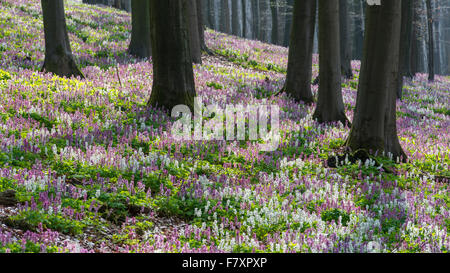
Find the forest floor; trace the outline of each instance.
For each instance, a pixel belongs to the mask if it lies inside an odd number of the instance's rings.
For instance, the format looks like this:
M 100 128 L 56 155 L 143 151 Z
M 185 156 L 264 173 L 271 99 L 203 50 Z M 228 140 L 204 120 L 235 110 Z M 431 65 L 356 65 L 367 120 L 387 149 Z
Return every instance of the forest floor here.
M 0 0 L 0 203 L 0 252 L 448 252 L 450 248 L 449 143 L 450 108 L 450 77 L 437 76 L 434 83 L 427 83 L 427 75 L 419 74 L 405 86 L 403 101 L 398 103 L 398 130 L 400 141 L 409 158 L 406 164 L 382 155 L 365 162 L 345 163 L 333 168 L 327 166 L 326 159 L 340 153 L 350 129 L 339 124 L 320 125 L 311 118 L 314 107 L 297 103 L 285 95 L 273 96 L 284 84 L 288 53 L 286 48 L 233 37 L 208 30 L 206 34 L 207 45 L 217 56 L 204 56 L 202 65 L 194 66 L 197 92 L 206 104 L 275 104 L 281 108 L 280 125 L 281 143 L 275 152 L 262 152 L 258 146 L 261 141 L 198 141 L 178 142 L 171 134 L 172 121 L 167 115 L 146 105 L 152 87 L 152 63 L 135 59 L 126 53 L 130 35 L 131 22 L 128 13 L 68 1 L 66 7 L 67 22 L 73 51 L 86 79 L 66 79 L 38 72 L 45 56 L 40 1 Z M 357 89 L 360 62 L 354 61 L 354 78 L 342 83 L 347 115 L 352 121 Z M 314 56 L 313 77 L 318 73 L 317 56 Z

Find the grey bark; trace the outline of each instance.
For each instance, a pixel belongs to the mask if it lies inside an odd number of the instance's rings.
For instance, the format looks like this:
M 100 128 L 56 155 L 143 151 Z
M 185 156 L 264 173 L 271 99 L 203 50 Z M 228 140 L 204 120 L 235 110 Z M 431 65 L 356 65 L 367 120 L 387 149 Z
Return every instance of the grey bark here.
M 150 4 L 148 0 L 133 0 L 131 4 L 132 14 L 132 24 L 131 39 L 129 47 L 128 52 L 132 55 L 139 58 L 149 58 L 152 56 L 152 52 L 150 19 Z
M 296 0 L 294 5 L 291 36 L 289 50 L 288 65 L 286 81 L 283 90 L 293 98 L 298 101 L 302 101 L 306 103 L 312 103 L 314 100 L 311 89 L 312 67 L 312 51 L 316 18 L 316 0 Z
M 231 29 L 230 12 L 229 0 L 221 0 L 221 4 L 220 29 L 222 32 L 229 34 L 231 33 Z
M 273 44 L 279 44 L 279 11 L 278 2 L 281 0 L 270 0 L 270 7 L 272 18 L 272 25 L 271 36 L 271 40 Z
M 161 107 L 167 110 L 171 110 L 175 106 L 180 104 L 189 106 L 193 111 L 194 99 L 196 95 L 192 59 L 190 52 L 187 25 L 187 20 L 183 1 L 175 0 L 150 0 L 151 14 L 151 26 L 153 57 L 153 85 L 149 103 L 152 107 Z
M 341 73 L 340 50 L 339 10 L 339 1 L 319 0 L 319 85 L 318 100 L 315 112 L 313 116 L 319 123 L 332 122 L 341 122 L 345 125 L 348 121 L 346 117 L 341 88 Z
M 50 72 L 63 77 L 72 77 L 72 76 L 84 78 L 84 76 L 75 63 L 70 44 L 67 29 L 64 10 L 64 0 L 42 0 L 41 2 L 43 13 L 44 32 L 45 40 L 45 58 L 42 71 Z
M 381 6 L 368 6 L 363 58 L 361 66 L 361 72 L 354 119 L 347 146 L 353 150 L 363 149 L 372 153 L 384 151 L 402 159 L 406 161 L 406 157 L 399 143 L 396 127 L 396 80 L 398 76 L 401 26 L 401 1 L 382 0 Z
M 433 18 L 431 0 L 426 0 L 427 19 L 428 25 L 428 75 L 429 73 L 428 80 L 430 81 L 434 81 L 435 77 L 434 62 L 434 37 Z
M 187 17 L 187 25 L 189 37 L 189 42 L 192 60 L 195 63 L 200 64 L 202 63 L 201 54 L 201 40 L 199 32 L 199 24 L 198 20 L 199 18 L 197 14 L 197 0 L 183 0 L 184 7 L 187 14 L 186 19 Z
M 339 4 L 340 4 L 339 8 L 340 18 L 339 22 L 340 28 L 340 46 L 341 68 L 342 74 L 345 78 L 349 79 L 353 79 L 353 73 L 351 63 L 351 51 L 349 37 L 349 31 L 348 27 L 349 23 L 348 10 L 348 5 L 347 0 L 339 0 Z
M 238 0 L 233 0 L 231 1 L 232 7 L 232 11 L 231 16 L 232 20 L 232 34 L 236 36 L 239 36 L 241 32 L 240 28 L 239 19 L 241 18 L 239 15 L 239 7 Z

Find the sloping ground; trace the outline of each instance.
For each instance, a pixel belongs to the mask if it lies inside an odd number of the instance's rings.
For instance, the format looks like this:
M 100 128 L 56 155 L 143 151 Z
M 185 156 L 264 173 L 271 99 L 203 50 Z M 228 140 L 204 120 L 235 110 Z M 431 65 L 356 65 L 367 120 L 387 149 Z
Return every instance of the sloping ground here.
M 149 62 L 134 60 L 126 52 L 129 37 L 130 19 L 126 13 L 67 1 L 66 10 L 73 51 L 86 76 L 87 80 L 64 79 L 37 72 L 43 60 L 44 45 L 39 1 L 0 0 L 0 192 L 5 196 L 13 190 L 18 203 L 8 207 L 0 205 L 0 252 L 370 252 L 446 252 L 450 249 L 449 144 L 449 78 L 437 77 L 436 83 L 428 84 L 425 75 L 419 75 L 406 87 L 404 100 L 398 106 L 398 124 L 401 143 L 409 157 L 409 163 L 401 164 L 381 156 L 375 159 L 384 166 L 369 161 L 329 168 L 323 163 L 328 157 L 338 152 L 350 130 L 339 125 L 319 125 L 311 119 L 314 106 L 299 105 L 286 96 L 270 97 L 282 86 L 287 62 L 287 49 L 207 31 L 207 45 L 220 56 L 205 56 L 203 65 L 195 66 L 196 88 L 206 104 L 277 104 L 282 111 L 280 121 L 282 143 L 276 152 L 261 152 L 257 142 L 177 142 L 170 133 L 172 123 L 166 115 L 146 106 L 152 83 L 152 66 Z M 350 119 L 356 97 L 359 63 L 354 61 L 355 79 L 343 83 L 344 99 Z M 313 74 L 318 75 L 316 59 Z

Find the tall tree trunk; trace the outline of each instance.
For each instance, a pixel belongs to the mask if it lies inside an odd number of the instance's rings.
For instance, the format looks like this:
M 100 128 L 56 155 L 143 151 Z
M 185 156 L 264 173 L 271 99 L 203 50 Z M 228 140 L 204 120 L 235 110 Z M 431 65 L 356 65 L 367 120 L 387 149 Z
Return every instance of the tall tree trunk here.
M 114 7 L 117 9 L 121 9 L 122 5 L 121 4 L 121 0 L 114 0 Z
M 231 29 L 230 14 L 229 0 L 221 0 L 221 31 L 225 33 L 230 34 L 231 33 Z
M 363 59 L 362 61 L 359 87 L 353 124 L 347 144 L 353 151 L 364 149 L 372 153 L 385 151 L 406 161 L 406 157 L 399 143 L 396 128 L 396 80 L 398 76 L 401 26 L 401 1 L 381 0 L 381 6 L 368 6 Z
M 240 20 L 239 12 L 239 5 L 238 0 L 233 0 L 231 1 L 232 5 L 232 16 L 231 14 L 232 22 L 232 34 L 236 36 L 239 36 L 241 31 L 240 30 L 239 18 Z
M 279 24 L 278 33 L 278 45 L 284 46 L 285 36 L 284 38 L 285 33 L 286 23 L 287 5 L 287 1 L 285 0 L 280 0 L 278 4 L 278 26 Z
M 403 95 L 403 77 L 406 76 L 412 78 L 410 61 L 411 57 L 411 51 L 412 45 L 411 41 L 412 31 L 412 0 L 402 0 L 402 9 L 401 13 L 402 15 L 401 24 L 400 55 L 400 59 L 399 72 L 397 84 L 397 98 L 401 99 Z
M 286 81 L 283 90 L 297 101 L 302 101 L 306 103 L 312 103 L 314 100 L 311 89 L 312 67 L 313 44 L 316 16 L 316 0 L 295 0 L 293 11 L 292 28 L 289 49 L 288 65 Z
M 132 0 L 131 6 L 132 10 L 132 24 L 131 41 L 129 47 L 128 52 L 132 55 L 139 58 L 150 58 L 152 55 L 152 49 L 150 27 L 150 5 L 148 0 Z
M 292 26 L 293 17 L 294 7 L 293 9 L 294 4 L 294 0 L 287 0 L 286 5 L 286 24 L 285 28 L 284 41 L 283 45 L 285 46 L 289 46 L 291 36 Z
M 270 0 L 270 6 L 272 17 L 272 24 L 271 39 L 273 44 L 279 44 L 279 14 L 278 1 L 281 1 L 279 0 Z
M 45 58 L 42 71 L 50 72 L 63 77 L 72 77 L 72 76 L 84 78 L 84 76 L 75 63 L 71 48 L 67 30 L 64 9 L 64 0 L 42 0 L 41 2 L 43 13 L 44 32 L 45 40 Z
M 356 13 L 355 18 L 355 22 L 354 27 L 355 25 L 354 36 L 354 40 L 353 45 L 354 43 L 353 52 L 353 59 L 360 60 L 361 60 L 362 56 L 362 52 L 364 39 L 364 12 L 365 0 L 357 0 L 355 12 Z
M 192 59 L 190 51 L 188 34 L 185 2 L 177 0 L 150 0 L 151 20 L 151 28 L 153 52 L 153 85 L 149 103 L 152 107 L 160 107 L 169 110 L 178 105 L 188 105 L 193 111 L 194 99 L 196 95 Z
M 195 63 L 200 64 L 202 63 L 201 54 L 201 44 L 199 30 L 199 25 L 198 20 L 199 18 L 197 14 L 197 0 L 184 0 L 184 5 L 186 9 L 187 15 L 187 23 L 189 38 L 190 47 L 192 60 Z
M 207 0 L 208 6 L 208 20 L 210 25 L 208 26 L 212 29 L 216 29 L 215 19 L 218 15 L 215 13 L 215 9 L 214 0 Z
M 260 9 L 260 4 L 259 0 L 252 0 L 252 4 L 253 20 L 253 38 L 256 39 L 260 39 L 261 35 L 260 36 L 261 28 Z
M 261 0 L 260 3 L 260 17 L 261 15 L 260 26 L 261 30 L 260 32 L 260 36 L 259 40 L 262 41 L 270 43 L 271 41 L 271 31 L 270 31 L 272 27 L 271 24 L 271 17 L 270 0 Z
M 204 11 L 204 7 L 205 3 L 204 0 L 195 0 L 197 1 L 197 5 L 198 25 L 198 31 L 199 35 L 200 43 L 201 50 L 206 52 L 209 54 L 211 53 L 209 49 L 207 47 L 205 41 L 205 37 L 204 32 L 205 30 L 204 19 L 206 16 L 205 17 L 203 13 Z
M 433 18 L 431 0 L 426 0 L 427 17 L 428 27 L 428 71 L 429 75 L 428 80 L 430 81 L 434 81 L 435 77 L 434 62 L 434 37 L 433 22 Z
M 335 122 L 340 121 L 345 125 L 348 121 L 346 117 L 345 112 L 341 89 L 341 73 L 340 50 L 339 10 L 339 1 L 319 0 L 319 87 L 317 107 L 313 116 L 319 123 L 330 122 Z
M 348 12 L 348 5 L 347 0 L 339 0 L 339 7 L 340 19 L 339 23 L 340 27 L 340 45 L 341 67 L 342 74 L 348 79 L 353 79 L 353 73 L 351 63 L 351 54 L 349 38 L 349 31 L 348 27 L 349 23 Z
M 445 42 L 446 40 L 446 46 L 447 62 L 447 75 L 450 75 L 450 39 L 450 17 L 449 19 L 450 12 L 448 11 L 447 11 L 448 13 L 446 23 L 447 21 L 446 29 L 445 33 L 446 31 L 445 38 L 446 36 Z
M 421 0 L 412 0 L 412 7 L 413 11 L 412 18 L 413 16 L 412 23 L 412 29 L 411 56 L 410 60 L 411 66 L 411 73 L 413 77 L 419 72 L 421 71 L 421 58 L 422 60 L 421 51 L 420 26 L 421 17 L 420 14 L 420 6 Z
M 435 11 L 433 16 L 434 20 L 433 19 L 434 27 L 433 25 L 434 31 L 433 35 L 435 35 L 434 40 L 435 38 L 435 49 L 434 64 L 435 74 L 441 75 L 441 70 L 442 64 L 441 66 L 441 61 L 440 30 L 440 17 L 439 0 L 437 0 L 432 3 L 432 12 Z
M 242 37 L 247 38 L 249 37 L 247 33 L 247 0 L 241 0 L 242 12 Z

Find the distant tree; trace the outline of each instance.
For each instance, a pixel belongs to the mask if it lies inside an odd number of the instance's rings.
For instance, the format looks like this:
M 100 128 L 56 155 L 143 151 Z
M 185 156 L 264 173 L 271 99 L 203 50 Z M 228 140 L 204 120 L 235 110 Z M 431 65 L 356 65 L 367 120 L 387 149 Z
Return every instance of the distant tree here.
M 340 27 L 340 46 L 341 66 L 342 74 L 345 78 L 349 79 L 353 78 L 353 73 L 351 63 L 351 48 L 349 38 L 349 27 L 348 4 L 348 0 L 339 0 L 339 9 L 340 19 L 339 23 Z
M 290 41 L 288 63 L 286 82 L 282 90 L 298 101 L 302 101 L 306 103 L 312 103 L 314 100 L 311 89 L 312 67 L 313 42 L 316 17 L 316 0 L 296 0 L 294 4 L 291 35 Z
M 272 19 L 272 23 L 271 40 L 273 44 L 279 44 L 279 4 L 280 0 L 270 0 L 270 4 Z
M 410 63 L 411 55 L 412 43 L 411 41 L 413 29 L 412 28 L 413 22 L 412 24 L 413 11 L 412 0 L 402 0 L 401 31 L 400 48 L 401 48 L 400 52 L 399 67 L 397 83 L 397 88 L 396 95 L 397 93 L 397 98 L 401 99 L 403 95 L 403 91 L 404 75 L 412 79 L 411 66 L 411 61 Z
M 410 60 L 411 68 L 411 73 L 413 77 L 419 72 L 420 72 L 423 65 L 422 61 L 423 59 L 422 49 L 421 44 L 422 46 L 421 35 L 421 23 L 420 25 L 421 17 L 420 11 L 422 0 L 412 0 L 412 6 L 413 11 L 412 18 L 412 35 Z
M 239 36 L 241 33 L 240 25 L 239 20 L 243 17 L 239 16 L 239 1 L 237 0 L 233 0 L 231 1 L 231 5 L 232 13 L 231 11 L 232 23 L 232 34 L 236 36 Z
M 352 9 L 354 14 L 353 17 L 353 44 L 352 51 L 353 59 L 361 60 L 362 56 L 363 43 L 364 39 L 364 30 L 365 26 L 364 13 L 364 8 L 366 4 L 366 0 L 355 0 L 351 1 L 352 5 Z
M 317 106 L 313 116 L 319 123 L 330 122 L 335 122 L 339 121 L 345 124 L 348 122 L 345 112 L 341 88 L 341 70 L 340 47 L 339 11 L 339 1 L 319 0 L 319 86 Z
M 252 21 L 253 27 L 253 37 L 254 39 L 258 39 L 262 36 L 261 35 L 260 33 L 262 32 L 261 27 L 260 5 L 260 0 L 251 0 L 252 8 L 252 13 L 253 23 Z
M 128 51 L 130 54 L 135 56 L 139 58 L 150 58 L 152 55 L 152 51 L 150 27 L 150 4 L 148 0 L 131 0 L 132 18 L 132 27 L 131 40 Z
M 248 22 L 247 15 L 247 0 L 241 0 L 242 12 L 242 37 L 247 38 L 248 38 L 247 33 L 248 32 L 247 27 L 247 20 Z
M 201 40 L 199 31 L 199 24 L 198 22 L 199 18 L 197 14 L 197 0 L 182 0 L 184 4 L 184 9 L 187 13 L 187 24 L 189 39 L 191 53 L 192 61 L 195 63 L 200 64 L 202 63 L 201 54 Z
M 206 45 L 205 41 L 205 37 L 204 33 L 205 29 L 204 18 L 207 16 L 204 16 L 203 12 L 205 9 L 205 4 L 204 0 L 196 0 L 197 11 L 198 21 L 198 31 L 199 35 L 200 43 L 201 50 L 207 52 L 207 53 L 211 53 L 211 52 Z
M 392 154 L 394 159 L 399 158 L 406 160 L 406 156 L 399 142 L 396 124 L 396 80 L 398 76 L 401 26 L 401 1 L 381 0 L 381 5 L 367 6 L 367 22 L 359 86 L 353 123 L 349 138 L 346 145 L 354 151 L 361 149 L 374 153 L 378 151 Z
M 225 33 L 230 34 L 231 32 L 231 20 L 230 11 L 229 0 L 221 0 L 221 4 L 220 9 L 221 9 L 220 16 L 220 30 Z
M 434 39 L 433 16 L 431 0 L 426 0 L 427 19 L 428 25 L 428 51 L 429 49 L 428 56 L 428 73 L 429 75 L 428 80 L 430 81 L 434 81 L 435 79 L 434 55 Z
M 152 107 L 160 107 L 169 110 L 180 104 L 189 106 L 193 110 L 194 98 L 196 95 L 191 53 L 190 49 L 186 14 L 184 1 L 174 0 L 150 0 L 151 22 L 151 28 L 153 55 L 153 85 L 149 103 Z
M 285 18 L 286 20 L 285 27 L 284 32 L 285 30 L 284 36 L 284 40 L 283 45 L 285 46 L 289 46 L 291 36 L 292 26 L 293 16 L 293 12 L 294 0 L 287 0 L 286 3 L 286 14 Z
M 42 0 L 41 2 L 43 13 L 45 44 L 45 60 L 42 69 L 44 71 L 53 73 L 60 76 L 70 77 L 73 76 L 84 78 L 84 76 L 75 63 L 71 48 L 67 30 L 64 9 L 64 0 Z

